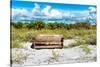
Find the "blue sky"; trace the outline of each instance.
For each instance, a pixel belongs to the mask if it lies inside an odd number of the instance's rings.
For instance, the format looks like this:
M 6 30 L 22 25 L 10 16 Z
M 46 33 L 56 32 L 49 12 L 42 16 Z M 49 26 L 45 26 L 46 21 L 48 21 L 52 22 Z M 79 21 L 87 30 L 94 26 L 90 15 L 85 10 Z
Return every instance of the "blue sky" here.
M 75 22 L 79 21 L 82 22 L 90 20 L 90 22 L 96 22 L 96 6 L 94 5 L 87 5 L 71 4 L 67 4 L 55 3 L 39 2 L 22 1 L 19 1 L 13 0 L 12 2 L 11 0 L 11 5 L 10 5 L 12 10 L 12 14 L 10 15 L 12 15 L 11 19 L 14 21 L 31 20 L 29 21 L 36 19 L 40 19 L 47 20 L 51 21 L 51 20 L 55 21 L 59 20 L 60 21 L 77 21 Z

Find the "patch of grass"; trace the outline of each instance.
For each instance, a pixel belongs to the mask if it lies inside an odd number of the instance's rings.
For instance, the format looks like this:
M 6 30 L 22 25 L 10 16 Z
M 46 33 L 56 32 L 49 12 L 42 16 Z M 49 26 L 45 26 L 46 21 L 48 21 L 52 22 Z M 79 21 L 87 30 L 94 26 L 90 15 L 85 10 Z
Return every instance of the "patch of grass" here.
M 96 45 L 96 34 L 89 34 L 91 35 L 86 36 L 88 35 L 84 36 L 83 40 L 84 39 L 86 42 L 86 44 Z
M 81 45 L 80 48 L 84 49 L 82 50 L 86 52 L 86 54 L 90 53 L 91 49 L 89 48 L 87 44 L 83 44 L 85 45 Z
M 12 29 L 12 33 L 11 31 L 12 39 L 12 48 L 16 48 L 14 47 L 18 48 L 22 47 L 19 45 L 19 43 L 24 42 L 30 41 L 34 41 L 33 37 L 37 34 L 52 34 L 50 35 L 55 34 L 59 34 L 64 35 L 64 39 L 72 39 L 77 36 L 80 37 L 80 43 L 78 40 L 78 44 L 76 43 L 71 46 L 70 47 L 82 44 L 84 44 L 83 40 L 84 41 L 86 42 L 84 43 L 93 44 L 95 45 L 96 43 L 96 30 L 94 29 L 88 29 L 90 30 L 86 29 L 78 29 L 80 30 L 74 29 L 69 30 L 63 29 L 53 29 L 55 30 L 43 29 L 39 30 L 31 29 L 30 30 L 26 28 L 17 29 L 13 28 Z
M 53 51 L 52 49 L 52 55 L 54 56 L 51 58 L 55 60 L 58 61 L 58 59 L 60 56 L 59 52 Z
M 79 45 L 78 43 L 73 43 L 71 44 L 67 45 L 69 46 L 63 46 L 63 48 L 71 48 L 76 46 L 80 46 Z
M 64 44 L 63 48 L 71 48 L 69 46 L 65 46 Z
M 69 44 L 68 46 L 64 46 L 64 48 L 71 48 L 76 46 L 80 46 L 81 49 L 82 47 L 83 51 L 85 51 L 87 54 L 90 53 L 91 49 L 87 46 L 90 45 L 96 45 L 96 34 L 94 33 L 90 33 L 92 34 L 89 34 L 82 36 L 78 39 L 77 39 L 75 43 Z
M 97 56 L 92 59 L 95 61 L 97 61 Z
M 78 41 L 77 39 L 77 43 L 78 45 L 81 44 L 85 44 L 92 45 L 96 45 L 96 34 L 90 34 L 88 35 L 84 35 L 82 38 L 82 35 Z
M 24 59 L 25 61 L 27 57 L 27 55 L 21 51 L 16 52 L 18 51 L 14 51 L 13 53 L 12 51 L 12 56 L 11 61 L 12 63 L 16 63 L 20 64 L 23 63 Z
M 22 48 L 24 46 L 22 45 L 21 45 L 19 40 L 14 40 L 13 42 L 12 40 L 11 47 L 12 48 Z

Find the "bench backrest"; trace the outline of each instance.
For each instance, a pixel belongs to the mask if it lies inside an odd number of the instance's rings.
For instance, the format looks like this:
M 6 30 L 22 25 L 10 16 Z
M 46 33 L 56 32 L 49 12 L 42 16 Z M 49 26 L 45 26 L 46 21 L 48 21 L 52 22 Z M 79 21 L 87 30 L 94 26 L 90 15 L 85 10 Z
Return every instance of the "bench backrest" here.
M 45 35 L 39 34 L 41 35 L 36 35 L 35 37 L 35 41 L 40 42 L 62 42 L 63 41 L 62 38 L 63 40 L 63 35 Z

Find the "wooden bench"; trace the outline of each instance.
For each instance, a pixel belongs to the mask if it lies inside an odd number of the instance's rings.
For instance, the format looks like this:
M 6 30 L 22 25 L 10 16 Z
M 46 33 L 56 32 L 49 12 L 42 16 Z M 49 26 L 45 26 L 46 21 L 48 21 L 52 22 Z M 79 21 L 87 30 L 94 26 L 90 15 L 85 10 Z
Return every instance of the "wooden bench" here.
M 40 49 L 45 49 L 58 48 L 63 48 L 63 38 L 64 40 L 63 35 L 45 35 L 39 34 L 41 35 L 36 35 L 34 38 L 34 40 L 32 44 L 31 48 Z

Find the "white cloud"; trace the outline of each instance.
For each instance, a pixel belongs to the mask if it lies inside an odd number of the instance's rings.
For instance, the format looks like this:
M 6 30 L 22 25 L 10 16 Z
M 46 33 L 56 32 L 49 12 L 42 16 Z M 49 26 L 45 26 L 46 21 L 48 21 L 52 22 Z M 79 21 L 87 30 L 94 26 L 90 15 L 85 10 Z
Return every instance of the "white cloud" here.
M 70 12 L 68 11 L 65 12 L 67 13 L 63 12 L 63 16 L 66 17 L 68 17 L 70 14 Z
M 55 9 L 48 5 L 47 5 L 43 8 L 41 10 L 41 6 L 39 4 L 35 3 L 33 8 L 34 9 L 30 10 L 23 8 L 15 8 L 17 9 L 13 8 L 12 9 L 12 19 L 19 20 L 32 20 L 32 18 L 37 18 L 52 19 L 65 19 L 70 18 L 77 17 L 77 20 L 79 17 L 79 20 L 83 18 L 83 20 L 87 19 L 88 17 L 91 18 L 97 18 L 95 17 L 96 15 L 97 14 L 93 14 L 93 16 L 91 15 L 90 17 L 89 12 L 92 11 L 92 12 L 96 11 L 96 8 L 92 7 L 89 7 L 89 10 L 77 11 L 79 10 L 75 11 L 76 10 L 72 11 L 66 10 L 67 11 L 63 10 Z
M 50 12 L 50 15 L 49 16 L 53 18 L 62 18 L 62 12 L 58 10 L 54 9 L 53 8 Z
M 50 12 L 51 6 L 48 6 L 48 5 L 40 12 L 47 16 L 51 13 Z
M 94 7 L 89 7 L 89 11 L 92 12 L 96 12 L 96 8 Z
M 12 8 L 12 15 L 11 19 L 14 20 L 26 20 L 24 19 L 28 20 L 31 19 L 30 14 L 30 13 L 27 9 L 21 8 Z
M 15 15 L 19 14 L 24 15 L 28 15 L 28 10 L 27 10 L 23 8 L 21 9 L 22 8 L 16 9 L 12 8 L 12 16 Z
M 66 10 L 65 12 L 64 10 L 62 14 L 64 18 L 71 17 L 71 18 L 74 17 L 81 17 L 79 18 L 86 16 L 90 15 L 89 14 L 89 11 L 87 10 L 79 11 L 81 10 Z
M 32 9 L 32 13 L 33 17 L 35 15 L 40 15 L 40 4 L 39 6 L 36 2 L 34 5 L 34 8 Z
M 87 10 L 79 11 L 81 10 L 77 11 L 79 10 L 75 11 L 71 11 L 69 12 L 75 16 L 79 17 L 88 16 L 89 15 L 89 11 Z
M 40 7 L 37 3 L 33 4 L 36 6 L 33 8 L 37 9 L 40 9 Z
M 47 17 L 48 18 L 61 18 L 62 16 L 62 12 L 56 9 L 53 9 L 51 6 L 47 5 L 44 9 L 43 8 L 41 12 L 42 14 L 42 15 Z
M 12 8 L 12 15 L 11 19 L 14 20 L 31 20 L 33 18 L 31 17 L 36 17 L 36 15 L 40 15 L 41 14 L 40 10 L 40 6 L 36 3 L 35 2 L 34 7 L 32 10 L 30 10 L 23 8 Z
M 12 15 L 11 19 L 13 20 L 17 20 L 15 21 L 20 20 L 18 21 L 23 20 L 31 20 L 33 18 L 31 17 L 36 17 L 36 15 L 40 15 L 41 11 L 40 13 L 40 6 L 36 3 L 35 2 L 34 7 L 30 12 L 28 9 L 22 8 L 12 8 Z
M 88 17 L 89 18 L 89 22 L 92 23 L 96 23 L 96 7 L 89 7 L 89 13 L 90 13 Z
M 65 11 L 61 14 L 63 14 L 63 18 L 70 17 L 75 17 L 75 16 L 72 12 L 67 10 L 68 11 Z

